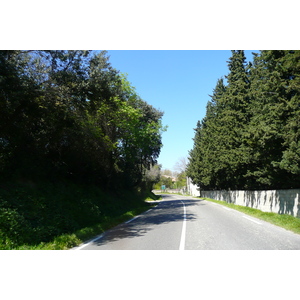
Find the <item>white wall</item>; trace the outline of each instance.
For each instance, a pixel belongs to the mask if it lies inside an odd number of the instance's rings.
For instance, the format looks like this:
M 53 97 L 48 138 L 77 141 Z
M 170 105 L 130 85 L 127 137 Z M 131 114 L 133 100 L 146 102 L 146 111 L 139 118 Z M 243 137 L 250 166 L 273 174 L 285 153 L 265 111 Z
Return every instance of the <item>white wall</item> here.
M 194 185 L 189 177 L 187 177 L 187 193 L 192 196 L 200 196 L 200 188 L 199 190 L 198 186 Z
M 231 203 L 238 205 L 246 206 L 258 209 L 267 212 L 273 212 L 281 214 L 288 214 L 292 215 L 296 217 L 300 217 L 300 202 L 299 197 L 300 193 L 300 189 L 292 189 L 288 190 L 274 190 L 252 191 L 237 190 L 235 191 L 218 190 L 214 191 L 205 191 L 201 190 L 201 197 L 205 197 L 217 200 L 225 201 Z

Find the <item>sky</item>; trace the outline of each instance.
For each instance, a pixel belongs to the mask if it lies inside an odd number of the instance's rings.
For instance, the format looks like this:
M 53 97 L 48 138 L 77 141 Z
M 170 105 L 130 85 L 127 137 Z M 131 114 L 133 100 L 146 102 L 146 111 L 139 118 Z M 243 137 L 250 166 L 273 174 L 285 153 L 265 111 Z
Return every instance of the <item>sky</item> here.
M 231 56 L 231 50 L 113 50 L 108 52 L 110 64 L 122 73 L 127 73 L 128 79 L 135 88 L 140 97 L 145 101 L 156 108 L 164 112 L 162 120 L 163 125 L 168 126 L 167 131 L 162 134 L 162 140 L 163 146 L 157 162 L 162 165 L 162 169 L 167 169 L 175 171 L 174 167 L 177 161 L 182 157 L 188 157 L 189 151 L 193 148 L 194 128 L 196 128 L 197 121 L 202 119 L 205 115 L 207 102 L 209 101 L 218 79 L 228 74 L 228 61 Z M 259 52 L 255 50 L 245 50 L 247 61 L 252 61 L 252 52 Z

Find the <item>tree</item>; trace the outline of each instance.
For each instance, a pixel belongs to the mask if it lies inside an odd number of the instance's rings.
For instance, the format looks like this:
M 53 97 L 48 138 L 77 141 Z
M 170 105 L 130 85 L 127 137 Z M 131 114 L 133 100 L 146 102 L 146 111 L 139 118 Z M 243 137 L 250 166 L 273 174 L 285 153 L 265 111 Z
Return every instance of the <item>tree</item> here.
M 244 185 L 244 181 L 243 177 L 244 173 L 247 168 L 247 160 L 242 142 L 249 118 L 248 113 L 248 108 L 250 101 L 248 91 L 250 84 L 246 68 L 245 56 L 243 50 L 231 51 L 233 52 L 228 63 L 230 73 L 226 76 L 227 80 L 226 92 L 224 92 L 223 97 L 219 100 L 221 107 L 217 122 L 220 129 L 218 142 L 220 143 L 218 156 L 219 164 L 223 166 L 219 175 L 221 188 L 239 188 Z
M 195 131 L 194 144 L 193 148 L 190 152 L 189 162 L 187 168 L 187 176 L 192 179 L 193 183 L 204 188 L 212 188 L 221 185 L 221 181 L 223 177 L 219 175 L 226 166 L 221 162 L 221 158 L 220 156 L 227 143 L 223 144 L 226 139 L 224 135 L 224 125 L 221 118 L 224 107 L 224 103 L 223 99 L 226 89 L 222 78 L 218 80 L 210 100 L 207 105 L 206 110 L 206 115 L 202 121 L 198 121 Z
M 147 190 L 151 191 L 153 188 L 154 184 L 160 182 L 161 178 L 160 172 L 161 168 L 161 165 L 158 165 L 156 164 L 148 170 L 147 170 L 145 175 L 145 179 L 144 179 L 146 183 L 144 184 L 147 186 Z
M 35 145 L 36 139 L 40 131 L 40 118 L 42 114 L 42 110 L 39 102 L 41 95 L 38 84 L 33 79 L 26 71 L 29 59 L 28 54 L 21 51 L 0 51 L 0 68 L 1 72 L 0 77 L 0 120 L 1 160 L 2 174 L 10 174 L 12 169 L 22 177 L 22 169 L 26 168 L 27 172 L 34 171 L 36 168 L 33 162 L 33 157 L 39 157 L 39 151 Z M 8 164 L 11 167 L 7 168 Z
M 198 122 L 195 131 L 194 145 L 190 155 L 187 173 L 197 185 L 207 189 L 266 189 L 295 188 L 299 187 L 300 159 L 300 144 L 299 139 L 300 125 L 299 121 L 300 101 L 299 97 L 300 85 L 300 51 L 280 50 L 266 50 L 254 55 L 254 61 L 246 66 L 243 50 L 233 51 L 228 65 L 230 71 L 227 77 L 227 87 L 219 80 L 207 106 L 206 114 L 203 120 Z
M 118 118 L 120 124 L 118 133 L 119 133 L 117 154 L 119 158 L 117 162 L 118 168 L 127 175 L 124 177 L 126 186 L 137 186 L 146 182 L 144 179 L 147 171 L 157 164 L 157 160 L 162 146 L 161 135 L 164 130 L 166 130 L 162 125 L 161 120 L 163 113 L 141 99 L 136 93 L 134 89 L 123 74 L 122 85 L 124 88 L 126 103 L 127 116 L 123 115 Z
M 161 179 L 160 181 L 161 185 L 163 185 L 167 188 L 172 188 L 173 186 L 173 182 L 171 177 L 166 177 L 168 176 L 164 175 L 160 177 L 162 178 Z
M 10 174 L 12 178 L 42 179 L 50 177 L 97 184 L 106 189 L 125 188 L 144 188 L 146 172 L 155 166 L 162 145 L 161 134 L 164 129 L 161 122 L 163 113 L 141 99 L 124 76 L 111 66 L 106 52 L 74 51 L 48 50 L 50 51 L 0 51 L 0 65 L 1 69 L 0 80 L 0 175 Z
M 174 168 L 176 171 L 180 173 L 184 173 L 186 171 L 187 165 L 188 162 L 187 157 L 180 157 L 176 163 L 175 164 Z
M 246 140 L 249 150 L 253 167 L 247 172 L 247 177 L 251 178 L 255 186 L 262 188 L 288 188 L 299 185 L 298 177 L 293 175 L 299 165 L 299 161 L 297 158 L 297 143 L 299 128 L 297 119 L 299 115 L 299 52 L 278 50 L 261 51 L 260 55 L 257 55 L 254 60 L 254 67 L 252 71 L 252 86 L 251 93 L 253 99 L 251 109 L 252 117 L 249 123 L 248 135 Z

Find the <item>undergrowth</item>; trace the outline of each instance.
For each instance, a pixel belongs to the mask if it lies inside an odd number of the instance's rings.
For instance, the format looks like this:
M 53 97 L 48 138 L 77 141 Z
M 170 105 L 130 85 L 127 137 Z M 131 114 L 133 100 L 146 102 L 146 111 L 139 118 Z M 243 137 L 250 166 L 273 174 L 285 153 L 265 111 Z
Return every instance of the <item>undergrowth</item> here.
M 147 192 L 146 195 L 146 200 L 149 201 L 155 201 L 160 200 L 162 199 L 161 195 L 157 195 L 152 192 Z
M 150 204 L 143 202 L 147 195 L 131 191 L 116 191 L 113 193 L 104 192 L 96 186 L 79 185 L 70 183 L 48 183 L 41 183 L 31 184 L 11 183 L 1 184 L 0 189 L 0 250 L 21 249 L 67 249 L 75 246 L 88 239 L 149 208 Z

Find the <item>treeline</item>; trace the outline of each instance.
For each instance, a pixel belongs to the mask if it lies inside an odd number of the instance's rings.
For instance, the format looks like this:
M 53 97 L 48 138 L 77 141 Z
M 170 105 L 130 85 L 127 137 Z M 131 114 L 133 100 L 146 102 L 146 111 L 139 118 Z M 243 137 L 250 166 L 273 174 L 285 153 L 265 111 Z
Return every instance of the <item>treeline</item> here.
M 254 53 L 253 60 L 247 64 L 243 50 L 234 50 L 228 62 L 229 74 L 223 78 L 219 79 L 207 105 L 206 114 L 202 121 L 198 121 L 195 131 L 194 144 L 193 148 L 190 152 L 189 164 L 187 170 L 187 175 L 192 178 L 193 182 L 204 189 L 275 189 L 300 188 L 300 67 L 300 51 L 276 50 L 266 50 Z
M 137 94 L 124 75 L 112 67 L 106 52 L 84 51 L 49 51 L 0 51 L 0 176 L 2 181 L 68 180 L 72 182 L 95 184 L 105 190 L 145 188 L 147 172 L 155 164 L 161 148 L 161 133 L 163 129 L 161 122 L 163 113 L 142 100 Z

